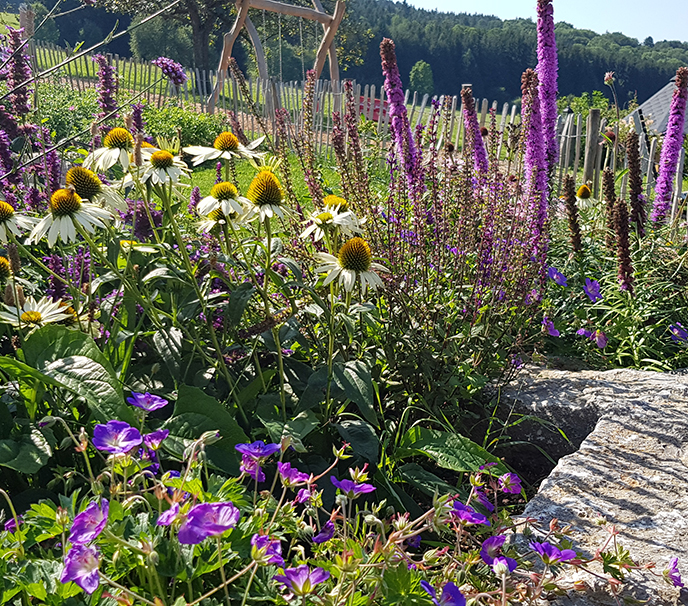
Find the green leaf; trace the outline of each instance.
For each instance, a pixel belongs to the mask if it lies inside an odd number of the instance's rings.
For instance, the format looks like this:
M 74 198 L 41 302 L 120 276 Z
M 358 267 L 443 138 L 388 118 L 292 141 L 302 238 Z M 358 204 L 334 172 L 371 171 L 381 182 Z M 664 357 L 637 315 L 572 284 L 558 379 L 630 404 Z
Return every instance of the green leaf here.
M 487 462 L 494 462 L 498 464 L 492 469 L 499 475 L 509 471 L 501 461 L 483 448 L 469 439 L 456 433 L 445 432 L 423 428 L 417 426 L 410 429 L 402 438 L 399 447 L 394 454 L 395 460 L 401 460 L 407 457 L 423 454 L 435 461 L 439 467 L 459 472 L 477 472 L 480 466 Z
M 26 474 L 31 474 L 35 473 L 43 467 L 48 461 L 52 454 L 51 448 L 42 433 L 36 429 L 32 429 L 29 434 L 24 434 L 18 439 L 8 439 L 0 440 L 0 466 L 4 466 Z
M 334 381 L 343 391 L 346 397 L 356 404 L 366 420 L 374 426 L 378 426 L 378 421 L 374 406 L 374 393 L 370 371 L 362 360 L 351 360 L 343 364 L 335 364 L 333 368 Z
M 255 290 L 251 284 L 247 283 L 243 283 L 232 290 L 227 307 L 226 316 L 230 326 L 234 328 L 238 325 L 243 315 L 245 309 Z
M 350 444 L 355 453 L 374 465 L 378 463 L 379 440 L 373 428 L 367 423 L 361 420 L 345 420 L 335 426 L 343 439 Z
M 162 358 L 168 368 L 173 379 L 176 381 L 180 374 L 183 337 L 181 329 L 173 327 L 166 329 L 161 329 L 153 335 L 153 342 L 156 349 Z
M 170 434 L 164 443 L 165 447 L 180 457 L 189 445 L 207 431 L 220 431 L 221 440 L 205 447 L 209 463 L 220 470 L 233 474 L 238 473 L 240 457 L 234 447 L 239 443 L 249 442 L 248 438 L 229 411 L 214 398 L 210 397 L 198 388 L 182 385 L 179 390 L 179 394 L 172 417 L 164 423 L 163 428 L 168 429 Z
M 456 487 L 449 484 L 434 474 L 426 470 L 416 463 L 409 463 L 400 467 L 398 471 L 403 480 L 415 488 L 423 492 L 431 497 L 436 494 L 444 494 L 456 492 Z

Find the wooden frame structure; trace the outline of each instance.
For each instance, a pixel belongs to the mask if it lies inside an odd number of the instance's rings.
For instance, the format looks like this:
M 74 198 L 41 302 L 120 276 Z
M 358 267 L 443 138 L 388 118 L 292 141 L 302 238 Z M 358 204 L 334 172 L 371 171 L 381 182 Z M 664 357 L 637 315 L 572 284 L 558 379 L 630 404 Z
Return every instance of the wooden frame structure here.
M 324 10 L 321 0 L 312 0 L 314 9 L 288 4 L 275 0 L 236 0 L 237 16 L 231 30 L 224 35 L 222 52 L 217 72 L 218 78 L 207 102 L 207 111 L 213 114 L 222 84 L 220 77 L 228 68 L 233 46 L 242 28 L 245 27 L 254 48 L 260 78 L 265 80 L 269 79 L 265 54 L 256 28 L 249 17 L 248 12 L 250 8 L 266 10 L 290 16 L 295 16 L 312 20 L 321 23 L 324 31 L 322 40 L 316 55 L 314 66 L 316 77 L 319 77 L 324 67 L 326 57 L 329 55 L 330 76 L 333 81 L 339 81 L 339 71 L 334 40 L 335 35 L 344 15 L 345 5 L 342 0 L 337 0 L 333 16 L 328 15 Z

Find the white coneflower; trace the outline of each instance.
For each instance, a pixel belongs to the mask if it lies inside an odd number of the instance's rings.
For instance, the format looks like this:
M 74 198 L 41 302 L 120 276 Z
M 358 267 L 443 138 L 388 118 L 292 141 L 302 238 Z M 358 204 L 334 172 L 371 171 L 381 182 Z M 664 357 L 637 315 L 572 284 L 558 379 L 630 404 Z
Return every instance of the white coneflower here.
M 300 237 L 306 240 L 312 233 L 315 241 L 319 241 L 324 237 L 327 230 L 339 229 L 340 233 L 345 236 L 349 237 L 361 232 L 361 227 L 355 216 L 349 211 L 343 212 L 339 212 L 338 207 L 327 207 L 323 212 L 314 211 L 306 222 L 311 224 L 302 232 Z
M 96 205 L 83 202 L 78 194 L 73 189 L 60 189 L 52 194 L 50 202 L 50 212 L 34 228 L 29 238 L 30 242 L 36 243 L 47 234 L 49 247 L 53 247 L 59 236 L 64 243 L 76 240 L 77 231 L 75 226 L 77 222 L 87 233 L 94 233 L 96 228 L 104 228 L 109 220 L 113 218 L 110 212 Z
M 227 182 L 221 182 L 214 185 L 210 191 L 210 195 L 202 199 L 199 203 L 196 209 L 199 215 L 206 216 L 217 209 L 221 209 L 223 214 L 228 216 L 233 213 L 244 214 L 251 205 L 251 201 L 244 197 L 239 196 L 237 188 L 231 183 Z
M 198 146 L 191 146 L 183 148 L 184 152 L 194 157 L 192 165 L 196 166 L 208 160 L 225 159 L 230 159 L 234 157 L 243 158 L 260 158 L 265 154 L 254 150 L 265 140 L 264 136 L 257 139 L 246 146 L 242 145 L 236 136 L 232 132 L 226 131 L 217 136 L 212 147 Z
M 284 205 L 284 193 L 277 177 L 270 170 L 261 170 L 256 175 L 249 186 L 246 196 L 252 204 L 248 217 L 249 220 L 257 216 L 263 221 L 267 218 L 271 218 L 275 215 L 282 218 L 291 213 Z
M 237 229 L 246 215 L 246 209 L 243 209 L 241 213 L 230 210 L 230 213 L 225 213 L 222 207 L 217 207 L 205 216 L 202 221 L 198 224 L 198 233 L 209 232 L 219 225 L 230 224 L 236 229 Z
M 16 327 L 23 326 L 39 327 L 49 323 L 55 323 L 74 318 L 74 313 L 69 311 L 69 306 L 60 300 L 54 302 L 46 296 L 37 301 L 32 297 L 27 297 L 25 301 L 21 307 L 16 307 L 5 304 L 2 305 L 4 309 L 0 310 L 0 322 L 11 324 Z
M 374 290 L 383 285 L 382 280 L 375 271 L 388 271 L 385 267 L 377 263 L 372 262 L 372 254 L 368 243 L 360 237 L 354 237 L 346 242 L 340 249 L 337 257 L 327 253 L 316 253 L 315 257 L 322 265 L 316 268 L 317 273 L 327 273 L 324 283 L 325 286 L 338 278 L 339 283 L 343 285 L 345 290 L 349 293 L 353 290 L 356 280 L 360 280 L 362 293 L 365 294 L 368 286 Z
M 81 167 L 74 167 L 69 169 L 66 175 L 66 184 L 73 187 L 80 198 L 87 200 L 95 204 L 99 204 L 111 210 L 116 210 L 127 211 L 127 203 L 117 189 L 111 186 L 104 185 L 98 176 L 91 170 Z
M 164 184 L 170 183 L 174 184 L 178 183 L 181 176 L 189 172 L 187 165 L 180 158 L 165 150 L 158 150 L 154 148 L 143 148 L 141 151 L 143 162 L 141 177 L 141 182 L 151 181 L 153 185 Z
M 94 150 L 90 155 L 86 157 L 83 163 L 84 167 L 90 169 L 92 168 L 99 172 L 104 172 L 116 164 L 119 163 L 126 172 L 130 163 L 129 154 L 133 147 L 134 141 L 132 136 L 126 129 L 117 127 L 109 131 L 105 136 L 103 140 L 103 147 Z
M 20 235 L 20 229 L 26 229 L 24 230 L 32 229 L 36 222 L 36 220 L 16 213 L 13 207 L 5 201 L 0 200 L 0 242 L 7 243 L 8 239 L 8 234 L 12 234 L 16 236 Z
M 349 206 L 347 201 L 342 197 L 330 194 L 323 199 L 323 204 L 326 210 L 333 208 L 341 212 L 345 212 L 349 210 Z

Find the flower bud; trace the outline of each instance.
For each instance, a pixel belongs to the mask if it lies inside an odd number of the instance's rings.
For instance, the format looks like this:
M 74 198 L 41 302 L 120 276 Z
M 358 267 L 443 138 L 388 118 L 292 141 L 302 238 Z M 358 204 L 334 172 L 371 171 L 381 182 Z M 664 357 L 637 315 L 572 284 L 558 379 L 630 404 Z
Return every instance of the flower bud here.
M 57 421 L 58 420 L 54 417 L 50 416 L 44 416 L 39 422 L 39 428 L 48 428 L 53 426 Z
M 156 567 L 159 565 L 160 559 L 158 553 L 155 551 L 151 551 L 148 555 L 148 563 L 152 566 Z
M 200 438 L 201 443 L 205 445 L 210 445 L 215 443 L 222 439 L 219 431 L 215 430 L 216 431 L 208 431 L 203 433 Z
M 348 498 L 344 494 L 340 494 L 335 497 L 335 504 L 339 507 L 343 509 L 345 508 L 348 502 Z
M 69 514 L 65 508 L 59 506 L 56 511 L 56 524 L 64 528 L 68 526 L 70 522 Z
M 97 496 L 101 496 L 104 492 L 104 488 L 102 482 L 101 482 L 97 480 L 93 482 L 92 486 L 93 494 Z
M 580 579 L 573 582 L 573 587 L 575 591 L 585 592 L 588 588 L 588 586 L 585 580 Z
M 382 524 L 381 520 L 379 519 L 375 516 L 371 514 L 369 514 L 364 517 L 364 521 L 367 525 L 374 526 L 381 526 Z

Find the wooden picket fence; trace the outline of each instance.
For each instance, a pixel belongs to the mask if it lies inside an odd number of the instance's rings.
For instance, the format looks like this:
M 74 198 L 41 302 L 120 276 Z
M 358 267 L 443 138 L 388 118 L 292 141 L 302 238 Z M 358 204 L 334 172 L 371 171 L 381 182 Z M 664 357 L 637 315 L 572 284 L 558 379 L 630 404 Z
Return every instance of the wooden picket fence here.
M 275 108 L 286 108 L 295 132 L 303 127 L 301 112 L 305 81 L 278 82 L 274 80 L 246 79 L 249 99 L 244 97 L 236 80 L 227 72 L 219 74 L 213 70 L 185 69 L 188 79 L 182 87 L 174 87 L 151 62 L 107 55 L 118 75 L 120 92 L 161 108 L 169 99 L 201 112 L 207 111 L 207 100 L 219 78 L 219 95 L 215 110 L 219 112 L 232 112 L 248 137 L 260 136 L 260 126 L 250 106 L 256 108 L 263 121 L 275 134 Z M 613 161 L 613 153 L 604 143 L 605 121 L 599 117 L 599 110 L 591 110 L 585 125 L 582 115 L 570 113 L 559 117 L 557 128 L 560 154 L 556 180 L 558 196 L 566 172 L 578 175 L 582 163 L 583 173 L 582 182 L 590 183 L 595 198 L 599 195 L 602 168 Z M 389 143 L 389 115 L 384 88 L 353 81 L 355 99 L 359 99 L 358 113 L 374 126 L 363 130 L 364 147 L 381 152 Z M 332 152 L 332 112 L 343 108 L 342 81 L 318 80 L 315 90 L 313 125 L 316 152 L 330 156 Z M 480 126 L 486 126 L 491 109 L 497 115 L 499 153 L 501 158 L 511 128 L 521 123 L 518 104 L 491 102 L 484 98 L 476 100 Z M 47 79 L 71 86 L 74 90 L 82 91 L 97 85 L 97 66 L 90 56 L 83 56 L 49 75 Z M 431 113 L 432 101 L 437 99 L 442 107 L 444 96 L 438 98 L 406 90 L 405 99 L 412 128 L 427 122 Z M 438 124 L 438 133 L 447 132 L 447 141 L 453 143 L 456 149 L 462 149 L 463 124 L 461 98 L 453 95 L 450 100 L 449 124 Z M 47 43 L 37 42 L 35 46 L 35 60 L 39 71 L 45 71 L 70 57 L 69 50 Z M 642 135 L 641 140 L 642 163 L 648 195 L 654 184 L 656 161 L 649 161 L 656 156 L 657 139 Z M 682 152 L 678 174 L 674 209 L 682 194 L 682 172 L 684 157 Z M 645 132 L 639 120 L 635 127 L 638 132 Z M 625 193 L 626 181 L 624 177 L 621 192 Z

